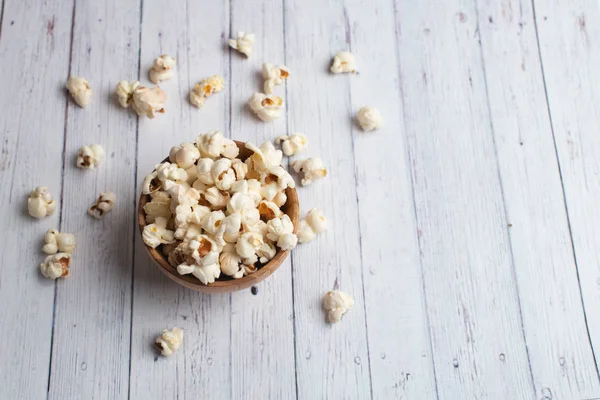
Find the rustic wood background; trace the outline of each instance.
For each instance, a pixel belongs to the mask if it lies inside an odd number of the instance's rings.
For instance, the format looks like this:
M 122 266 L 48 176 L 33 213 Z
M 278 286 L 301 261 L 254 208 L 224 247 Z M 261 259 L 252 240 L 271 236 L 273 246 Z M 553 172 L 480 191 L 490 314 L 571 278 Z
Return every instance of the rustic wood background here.
M 3 237 L 0 255 L 0 399 L 18 399 L 585 399 L 600 398 L 600 381 L 595 351 L 600 345 L 600 3 L 593 0 L 272 0 L 185 1 L 135 0 L 0 0 L 0 170 Z M 133 222 L 141 180 L 173 145 L 212 129 L 221 129 L 231 138 L 260 142 L 288 132 L 305 132 L 311 141 L 307 155 L 320 155 L 330 167 L 330 177 L 298 192 L 303 210 L 318 206 L 328 215 L 331 229 L 311 244 L 299 246 L 274 276 L 259 285 L 256 296 L 248 290 L 230 295 L 203 295 L 176 286 L 150 263 Z M 112 94 L 118 80 L 139 78 L 144 83 L 153 59 L 164 52 L 178 59 L 176 78 L 161 85 L 169 95 L 166 113 L 151 121 L 119 108 Z M 259 74 L 262 62 L 284 63 L 293 71 L 287 86 L 276 88 L 287 100 L 287 115 L 270 124 L 259 122 L 245 107 L 246 98 L 263 87 Z M 43 232 L 52 227 L 77 235 L 72 277 L 54 282 L 39 276 Z M 326 325 L 320 306 L 321 293 L 336 286 L 354 295 L 357 304 L 338 326 Z M 37 185 L 47 185 L 59 201 L 60 212 L 40 222 L 25 213 L 26 194 Z M 196 81 L 215 73 L 226 77 L 226 91 L 208 100 L 202 111 L 189 106 L 187 94 Z M 185 328 L 185 344 L 175 357 L 158 358 L 150 346 L 157 332 L 172 325 Z M 83 111 L 66 98 L 64 85 L 70 73 L 88 78 L 95 91 L 92 104 Z M 105 163 L 95 172 L 74 168 L 75 153 L 82 144 L 101 143 L 108 153 Z M 375 105 L 385 117 L 385 127 L 374 133 L 362 133 L 350 118 L 363 105 Z M 330 57 L 344 48 L 356 53 L 360 75 L 329 75 Z M 116 192 L 116 208 L 101 222 L 86 216 L 86 209 L 104 189 Z M 239 30 L 256 33 L 255 54 L 248 60 L 226 48 L 226 40 Z

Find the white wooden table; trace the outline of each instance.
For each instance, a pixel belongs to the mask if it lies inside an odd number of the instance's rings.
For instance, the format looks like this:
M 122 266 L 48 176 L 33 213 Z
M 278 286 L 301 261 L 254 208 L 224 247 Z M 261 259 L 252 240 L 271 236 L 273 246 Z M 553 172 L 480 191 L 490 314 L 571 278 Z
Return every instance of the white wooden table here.
M 597 351 L 600 341 L 600 3 L 593 0 L 278 0 L 181 1 L 137 0 L 0 0 L 0 149 L 0 221 L 3 228 L 0 275 L 0 399 L 600 399 Z M 276 274 L 258 286 L 255 296 L 250 290 L 229 295 L 203 295 L 176 286 L 150 264 L 137 231 L 134 214 L 141 180 L 173 145 L 212 129 L 220 129 L 232 138 L 261 142 L 287 132 L 305 132 L 311 139 L 308 155 L 320 155 L 330 167 L 330 177 L 299 191 L 303 211 L 316 206 L 328 215 L 331 229 L 314 242 L 298 247 Z M 112 96 L 117 80 L 138 78 L 146 82 L 151 61 L 163 52 L 178 59 L 176 78 L 161 86 L 170 94 L 166 113 L 151 121 L 119 108 Z M 287 101 L 287 115 L 268 125 L 255 119 L 244 106 L 248 97 L 263 86 L 258 74 L 263 61 L 287 65 L 293 73 L 286 87 L 279 89 Z M 70 278 L 53 282 L 39 276 L 43 232 L 52 227 L 76 234 L 78 245 Z M 326 325 L 320 306 L 321 294 L 336 286 L 354 295 L 356 303 L 340 325 Z M 47 185 L 59 200 L 59 212 L 42 222 L 31 219 L 25 211 L 27 193 L 37 185 Z M 197 81 L 214 73 L 226 76 L 226 91 L 208 100 L 200 112 L 188 104 L 187 94 Z M 158 358 L 151 346 L 156 333 L 175 325 L 185 329 L 185 346 L 172 358 Z M 96 90 L 92 105 L 83 111 L 66 98 L 64 85 L 69 74 L 85 76 Z M 74 156 L 81 144 L 102 143 L 108 158 L 96 172 L 75 169 Z M 386 126 L 375 133 L 363 133 L 353 124 L 350 116 L 367 103 L 381 109 Z M 100 191 L 113 190 L 119 198 L 116 208 L 102 221 L 92 220 L 85 212 Z M 331 56 L 346 48 L 357 54 L 359 76 L 328 74 Z M 224 42 L 238 30 L 256 33 L 255 54 L 248 60 L 227 49 Z

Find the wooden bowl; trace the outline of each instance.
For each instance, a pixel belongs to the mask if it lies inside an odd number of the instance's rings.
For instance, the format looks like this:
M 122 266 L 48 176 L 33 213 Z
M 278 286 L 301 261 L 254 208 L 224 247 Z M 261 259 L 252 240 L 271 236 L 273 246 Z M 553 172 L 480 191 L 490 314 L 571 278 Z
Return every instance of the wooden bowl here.
M 177 271 L 176 267 L 171 266 L 168 261 L 166 256 L 158 249 L 154 249 L 144 244 L 144 246 L 150 257 L 163 273 L 167 275 L 170 279 L 183 286 L 190 289 L 202 292 L 213 293 L 225 293 L 237 291 L 248 288 L 260 282 L 270 276 L 282 263 L 286 258 L 290 251 L 285 251 L 279 250 L 276 254 L 273 259 L 263 266 L 258 268 L 256 272 L 238 279 L 231 278 L 223 274 L 213 283 L 206 285 L 202 284 L 194 275 L 180 275 Z M 287 203 L 281 208 L 283 212 L 289 216 L 294 226 L 294 233 L 296 232 L 299 215 L 299 204 L 296 189 L 286 188 Z M 150 199 L 150 195 L 141 194 L 138 206 L 138 222 L 140 234 L 146 225 L 145 214 L 143 207 Z M 240 151 L 238 158 L 244 160 L 254 153 L 246 148 L 244 142 L 235 141 Z M 167 157 L 164 161 L 168 161 Z

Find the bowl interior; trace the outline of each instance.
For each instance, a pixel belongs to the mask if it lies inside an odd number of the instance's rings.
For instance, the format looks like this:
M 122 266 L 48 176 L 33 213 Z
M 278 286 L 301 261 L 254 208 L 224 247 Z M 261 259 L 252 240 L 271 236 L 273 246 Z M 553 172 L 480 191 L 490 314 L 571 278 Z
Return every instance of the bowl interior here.
M 166 274 L 172 280 L 188 288 L 195 290 L 204 292 L 221 293 L 237 291 L 251 287 L 269 276 L 278 268 L 288 255 L 289 251 L 278 250 L 274 258 L 266 264 L 259 266 L 256 272 L 238 279 L 231 278 L 222 274 L 220 278 L 213 283 L 206 285 L 202 284 L 194 275 L 180 275 L 175 267 L 171 266 L 159 247 L 155 249 L 148 246 L 143 243 L 152 260 L 157 263 L 162 272 Z M 286 188 L 287 203 L 280 209 L 289 216 L 294 226 L 294 232 L 296 232 L 299 215 L 299 204 L 296 189 Z M 141 194 L 138 206 L 138 224 L 141 233 L 146 225 L 143 207 L 151 199 L 149 195 Z M 244 160 L 254 153 L 246 148 L 244 142 L 235 141 L 240 151 L 238 158 Z M 168 161 L 167 157 L 164 161 Z

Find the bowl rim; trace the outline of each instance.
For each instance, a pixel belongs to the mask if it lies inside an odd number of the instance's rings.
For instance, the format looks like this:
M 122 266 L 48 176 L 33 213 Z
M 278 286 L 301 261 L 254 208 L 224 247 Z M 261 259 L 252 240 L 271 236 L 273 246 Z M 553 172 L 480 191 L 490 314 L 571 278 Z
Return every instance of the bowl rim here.
M 211 293 L 227 293 L 242 290 L 250 287 L 260 282 L 270 276 L 280 266 L 290 253 L 290 250 L 283 250 L 279 249 L 273 258 L 255 272 L 238 279 L 217 280 L 214 282 L 206 285 L 202 283 L 194 276 L 190 274 L 186 275 L 180 275 L 175 268 L 168 261 L 166 256 L 157 248 L 152 248 L 142 241 L 144 247 L 150 258 L 159 268 L 168 277 L 175 282 L 190 289 L 202 292 Z M 286 193 L 287 199 L 286 204 L 282 207 L 282 211 L 290 217 L 294 227 L 294 233 L 297 233 L 297 228 L 299 216 L 299 202 L 296 190 L 295 188 L 287 188 Z M 138 227 L 141 235 L 146 224 L 145 213 L 143 207 L 150 200 L 151 196 L 141 193 L 138 203 L 137 214 Z M 245 142 L 238 141 L 234 141 L 240 150 L 238 157 L 244 161 L 253 152 L 245 148 Z M 162 161 L 168 161 L 168 157 Z

